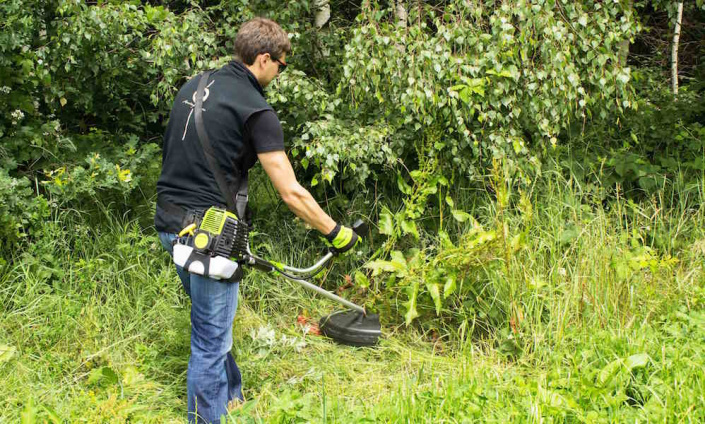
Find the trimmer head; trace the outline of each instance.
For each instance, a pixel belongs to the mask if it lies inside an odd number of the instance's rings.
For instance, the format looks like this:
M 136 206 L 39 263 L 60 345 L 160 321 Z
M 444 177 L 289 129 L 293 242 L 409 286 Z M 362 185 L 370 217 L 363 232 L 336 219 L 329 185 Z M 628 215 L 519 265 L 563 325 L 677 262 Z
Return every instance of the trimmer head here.
M 377 343 L 381 334 L 381 326 L 378 314 L 366 314 L 356 311 L 338 311 L 321 318 L 319 325 L 322 334 L 342 344 L 353 346 L 373 346 Z

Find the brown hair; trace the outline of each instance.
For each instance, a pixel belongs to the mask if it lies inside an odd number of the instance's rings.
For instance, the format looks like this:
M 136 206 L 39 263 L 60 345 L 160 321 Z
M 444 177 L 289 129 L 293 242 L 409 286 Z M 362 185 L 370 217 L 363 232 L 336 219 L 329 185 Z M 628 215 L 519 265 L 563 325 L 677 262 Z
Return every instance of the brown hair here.
M 243 24 L 240 28 L 235 39 L 235 59 L 243 62 L 248 65 L 252 65 L 259 54 L 269 53 L 275 59 L 279 59 L 284 53 L 288 54 L 291 53 L 291 45 L 286 32 L 275 22 L 269 19 L 258 17 Z

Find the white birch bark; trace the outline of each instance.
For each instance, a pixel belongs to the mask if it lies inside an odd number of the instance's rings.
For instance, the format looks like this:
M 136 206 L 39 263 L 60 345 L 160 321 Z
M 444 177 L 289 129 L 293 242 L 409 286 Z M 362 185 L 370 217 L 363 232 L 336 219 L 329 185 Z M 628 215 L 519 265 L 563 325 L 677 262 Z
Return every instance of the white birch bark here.
M 672 89 L 674 96 L 678 94 L 678 50 L 681 27 L 683 6 L 683 2 L 678 2 L 678 7 L 673 40 L 672 53 Z
M 314 7 L 316 11 L 314 21 L 314 23 L 317 28 L 321 28 L 329 21 L 331 14 L 331 10 L 329 0 L 314 0 Z
M 408 13 L 406 9 L 404 0 L 395 0 L 395 12 L 398 24 L 406 29 L 408 18 Z

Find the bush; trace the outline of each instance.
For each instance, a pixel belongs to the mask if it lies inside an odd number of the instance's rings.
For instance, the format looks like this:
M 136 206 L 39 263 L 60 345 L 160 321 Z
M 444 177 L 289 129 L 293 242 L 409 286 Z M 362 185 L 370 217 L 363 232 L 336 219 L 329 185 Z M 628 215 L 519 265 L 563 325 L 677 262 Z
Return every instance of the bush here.
M 3 253 L 2 257 L 6 259 L 13 255 L 19 241 L 35 232 L 49 215 L 49 207 L 45 197 L 37 196 L 30 181 L 26 178 L 14 178 L 9 176 L 6 170 L 0 168 L 0 215 L 0 247 Z
M 343 72 L 336 94 L 343 101 L 318 123 L 306 123 L 303 135 L 294 142 L 299 153 L 315 164 L 319 180 L 335 175 L 361 182 L 375 174 L 386 175 L 381 166 L 401 158 L 410 169 L 422 160 L 417 154 L 440 155 L 439 163 L 449 175 L 453 169 L 465 178 L 479 175 L 478 166 L 485 165 L 493 158 L 526 161 L 532 153 L 556 145 L 560 136 L 574 121 L 583 122 L 594 117 L 608 118 L 631 107 L 630 69 L 619 65 L 618 44 L 632 37 L 638 28 L 630 9 L 625 9 L 618 3 L 586 2 L 529 4 L 518 1 L 504 3 L 499 8 L 471 2 L 450 2 L 441 11 L 429 5 L 410 9 L 407 25 L 399 24 L 390 9 L 364 10 L 346 45 Z M 386 161 L 379 161 L 376 155 L 340 155 L 341 133 L 385 127 L 387 136 L 360 140 L 358 149 L 368 152 L 385 152 Z M 443 136 L 427 150 L 418 151 L 415 144 L 430 128 L 441 131 Z

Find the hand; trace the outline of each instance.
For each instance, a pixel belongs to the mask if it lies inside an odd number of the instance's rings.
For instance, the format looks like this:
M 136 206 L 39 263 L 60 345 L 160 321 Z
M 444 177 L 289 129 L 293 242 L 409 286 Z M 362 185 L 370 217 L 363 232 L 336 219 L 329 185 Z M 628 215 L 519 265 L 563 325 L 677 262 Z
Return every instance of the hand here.
M 356 245 L 360 238 L 356 232 L 351 228 L 337 224 L 335 228 L 327 235 L 325 237 L 331 247 L 331 251 L 336 254 L 344 253 L 349 251 Z

